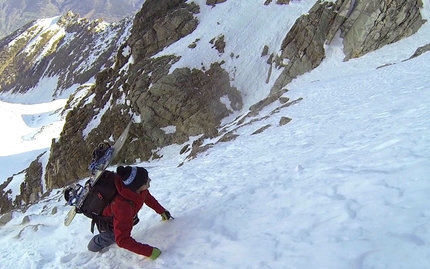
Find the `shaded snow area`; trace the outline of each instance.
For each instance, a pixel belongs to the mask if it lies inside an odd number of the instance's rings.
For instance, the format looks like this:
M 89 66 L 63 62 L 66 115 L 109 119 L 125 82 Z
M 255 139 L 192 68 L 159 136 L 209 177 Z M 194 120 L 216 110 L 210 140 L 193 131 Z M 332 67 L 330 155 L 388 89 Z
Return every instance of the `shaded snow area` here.
M 39 204 L 30 207 L 24 212 L 14 210 L 12 220 L 0 227 L 0 268 L 49 269 L 53 268 L 184 269 L 219 268 L 240 269 L 245 268 L 266 269 L 428 269 L 430 262 L 430 127 L 430 52 L 405 62 L 419 46 L 430 43 L 430 29 L 427 22 L 416 35 L 355 60 L 344 62 L 339 40 L 326 49 L 327 57 L 317 69 L 300 77 L 287 86 L 289 90 L 284 96 L 293 99 L 304 98 L 300 103 L 272 112 L 283 104 L 275 102 L 261 111 L 258 122 L 249 120 L 235 131 L 239 136 L 233 141 L 220 143 L 179 167 L 185 156 L 178 155 L 182 144 L 162 149 L 163 159 L 138 164 L 147 168 L 152 181 L 150 191 L 174 216 L 174 220 L 162 222 L 159 215 L 145 207 L 139 213 L 140 222 L 133 230 L 132 235 L 137 241 L 161 248 L 162 255 L 153 261 L 113 245 L 100 254 L 87 251 L 87 243 L 91 239 L 90 220 L 79 214 L 68 228 L 62 224 L 70 207 L 65 205 L 61 190 L 55 190 Z M 51 108 L 34 112 L 20 112 L 18 103 L 9 108 L 22 116 L 16 118 L 15 123 L 26 124 L 28 128 L 6 128 L 12 142 L 17 137 L 35 137 L 30 129 L 54 121 Z M 0 157 L 1 167 L 17 167 L 32 151 L 10 152 Z M 280 117 L 290 117 L 292 122 L 279 126 Z M 265 131 L 253 135 L 256 130 L 269 125 Z M 423 14 L 429 14 L 429 5 L 426 1 Z M 258 83 L 266 78 L 255 76 Z M 375 67 L 391 64 L 382 68 Z
M 24 153 L 31 150 L 46 149 L 51 146 L 51 141 L 53 137 L 58 137 L 64 124 L 61 112 L 66 103 L 66 98 L 48 103 L 44 103 L 31 105 L 21 104 L 13 104 L 0 101 L 0 105 L 1 125 L 3 129 L 0 133 L 0 157 L 9 157 L 15 154 Z

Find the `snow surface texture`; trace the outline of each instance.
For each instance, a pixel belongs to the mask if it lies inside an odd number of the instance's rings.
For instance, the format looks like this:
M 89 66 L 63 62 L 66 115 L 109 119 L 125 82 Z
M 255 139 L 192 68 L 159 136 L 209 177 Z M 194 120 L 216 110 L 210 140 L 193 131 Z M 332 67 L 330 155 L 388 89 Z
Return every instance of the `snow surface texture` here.
M 63 219 L 70 207 L 66 206 L 60 190 L 55 190 L 42 203 L 32 206 L 25 212 L 13 212 L 13 220 L 0 228 L 0 268 L 22 268 L 37 269 L 60 268 L 156 268 L 199 269 L 203 268 L 364 269 L 402 268 L 427 269 L 430 263 L 430 210 L 428 204 L 430 194 L 430 76 L 430 52 L 406 62 L 418 46 L 430 43 L 430 30 L 428 22 L 416 35 L 355 60 L 344 62 L 339 41 L 327 48 L 327 58 L 319 68 L 293 81 L 286 96 L 292 99 L 303 98 L 298 104 L 281 110 L 270 117 L 239 128 L 236 133 L 240 135 L 233 141 L 219 144 L 178 168 L 185 156 L 177 155 L 182 144 L 162 149 L 163 159 L 140 164 L 148 169 L 151 177 L 151 192 L 175 217 L 173 221 L 159 222 L 160 217 L 148 208 L 143 208 L 139 214 L 141 221 L 133 230 L 133 235 L 137 240 L 160 248 L 163 252 L 158 260 L 153 261 L 113 245 L 103 253 L 91 253 L 85 248 L 92 235 L 89 230 L 90 220 L 79 214 L 68 228 L 63 226 Z M 5 155 L 0 159 L 2 167 L 22 169 L 16 157 L 31 159 L 33 152 L 22 152 L 18 155 Z M 44 122 L 52 122 L 47 108 L 35 116 L 22 116 L 22 121 L 33 128 Z M 8 131 L 14 137 L 28 137 L 28 130 L 11 127 Z M 260 118 L 271 114 L 281 103 L 274 103 L 260 112 Z M 283 115 L 293 119 L 289 124 L 279 127 L 279 120 Z M 255 131 L 270 123 L 270 127 L 260 134 L 250 135 Z M 21 113 L 19 104 L 8 107 L 12 112 Z M 423 14 L 429 19 L 429 4 L 426 0 Z M 219 6 L 227 6 L 234 2 L 229 1 Z M 375 68 L 389 63 L 393 64 L 382 68 Z M 259 81 L 266 78 L 254 77 Z

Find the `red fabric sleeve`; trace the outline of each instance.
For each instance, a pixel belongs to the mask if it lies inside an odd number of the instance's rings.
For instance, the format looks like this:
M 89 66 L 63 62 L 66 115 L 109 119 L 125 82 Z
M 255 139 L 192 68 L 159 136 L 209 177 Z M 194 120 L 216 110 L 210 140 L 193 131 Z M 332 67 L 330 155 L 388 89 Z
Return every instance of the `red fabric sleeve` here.
M 148 190 L 143 191 L 146 192 L 145 204 L 152 209 L 157 213 L 160 214 L 164 213 L 165 210 L 163 206 L 161 206 L 159 202 L 152 196 Z
M 133 209 L 132 204 L 126 201 L 121 200 L 117 200 L 112 205 L 112 212 L 114 213 L 114 217 L 113 221 L 115 240 L 118 246 L 139 254 L 149 257 L 152 253 L 153 247 L 146 244 L 139 243 L 131 237 L 131 232 L 133 225 Z

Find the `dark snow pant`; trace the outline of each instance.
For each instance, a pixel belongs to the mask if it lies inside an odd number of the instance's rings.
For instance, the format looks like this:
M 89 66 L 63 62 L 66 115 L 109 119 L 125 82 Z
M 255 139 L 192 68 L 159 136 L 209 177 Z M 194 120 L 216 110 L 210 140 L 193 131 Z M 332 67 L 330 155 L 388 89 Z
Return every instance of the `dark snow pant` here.
M 88 249 L 93 252 L 98 252 L 102 250 L 104 248 L 109 246 L 114 243 L 115 243 L 115 239 L 114 234 L 113 232 L 100 232 L 100 234 L 96 235 L 92 238 L 88 244 Z

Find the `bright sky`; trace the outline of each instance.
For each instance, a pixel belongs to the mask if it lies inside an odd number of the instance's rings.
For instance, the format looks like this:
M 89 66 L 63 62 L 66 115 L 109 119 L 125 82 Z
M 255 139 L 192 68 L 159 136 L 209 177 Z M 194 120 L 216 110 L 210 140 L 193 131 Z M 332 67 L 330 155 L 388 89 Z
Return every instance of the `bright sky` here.
M 430 189 L 430 95 L 429 86 L 430 52 L 410 61 L 403 61 L 411 56 L 417 47 L 430 43 L 430 27 L 428 22 L 416 35 L 355 60 L 344 62 L 339 39 L 326 49 L 327 57 L 321 66 L 291 83 L 285 96 L 292 99 L 303 98 L 298 104 L 272 112 L 282 104 L 276 102 L 267 107 L 256 118 L 248 118 L 243 124 L 231 126 L 239 136 L 233 141 L 220 143 L 179 167 L 186 156 L 178 154 L 183 145 L 172 146 L 162 150 L 163 159 L 140 164 L 148 169 L 152 180 L 150 192 L 174 215 L 175 220 L 161 223 L 159 215 L 144 207 L 139 214 L 141 221 L 133 230 L 133 235 L 138 241 L 159 247 L 163 252 L 158 260 L 152 261 L 113 245 L 103 254 L 91 253 L 85 248 L 91 237 L 89 220 L 79 214 L 68 228 L 63 225 L 63 220 L 70 207 L 66 206 L 60 190 L 55 190 L 42 202 L 23 212 L 14 212 L 12 221 L 0 228 L 0 268 L 46 269 L 51 268 L 174 268 L 178 269 L 225 268 L 245 268 L 392 269 L 402 268 L 427 269 L 430 262 L 430 211 L 428 205 Z M 45 135 L 45 128 L 37 135 L 30 135 L 39 128 L 58 122 L 51 112 L 62 105 L 58 103 L 27 107 L 16 104 L 0 103 L 1 115 L 10 115 L 18 127 L 8 129 L 10 140 L 19 143 L 18 136 L 37 141 Z M 213 28 L 211 15 L 223 13 L 217 9 L 234 10 L 236 16 L 230 16 L 229 25 L 255 11 L 257 5 L 243 0 L 243 9 L 234 1 L 228 1 L 214 8 L 201 8 L 207 24 L 202 23 L 197 30 L 197 36 Z M 251 64 L 252 54 L 240 53 L 244 65 L 237 65 L 238 72 L 256 74 L 252 76 L 238 76 L 234 82 L 241 89 L 240 85 L 260 85 L 265 79 L 265 72 L 257 70 L 258 62 Z M 25 159 L 32 160 L 36 152 L 1 154 L 0 163 L 11 171 L 20 171 Z M 250 51 L 260 51 L 261 45 L 272 36 L 275 40 L 271 49 L 279 47 L 282 38 L 268 30 L 265 37 L 260 32 Z M 312 1 L 291 2 L 290 8 L 277 7 L 285 12 L 284 17 L 307 9 Z M 246 101 L 252 104 L 267 92 L 268 87 L 255 88 L 255 94 Z M 226 36 L 232 43 L 244 41 L 232 30 Z M 285 126 L 279 126 L 280 117 L 288 117 L 293 120 Z M 186 65 L 193 62 L 190 54 L 177 63 Z M 423 13 L 429 20 L 430 3 L 425 2 Z M 268 129 L 258 134 L 251 134 L 268 124 Z M 375 69 L 389 63 L 393 65 Z M 22 223 L 25 216 L 30 221 Z

